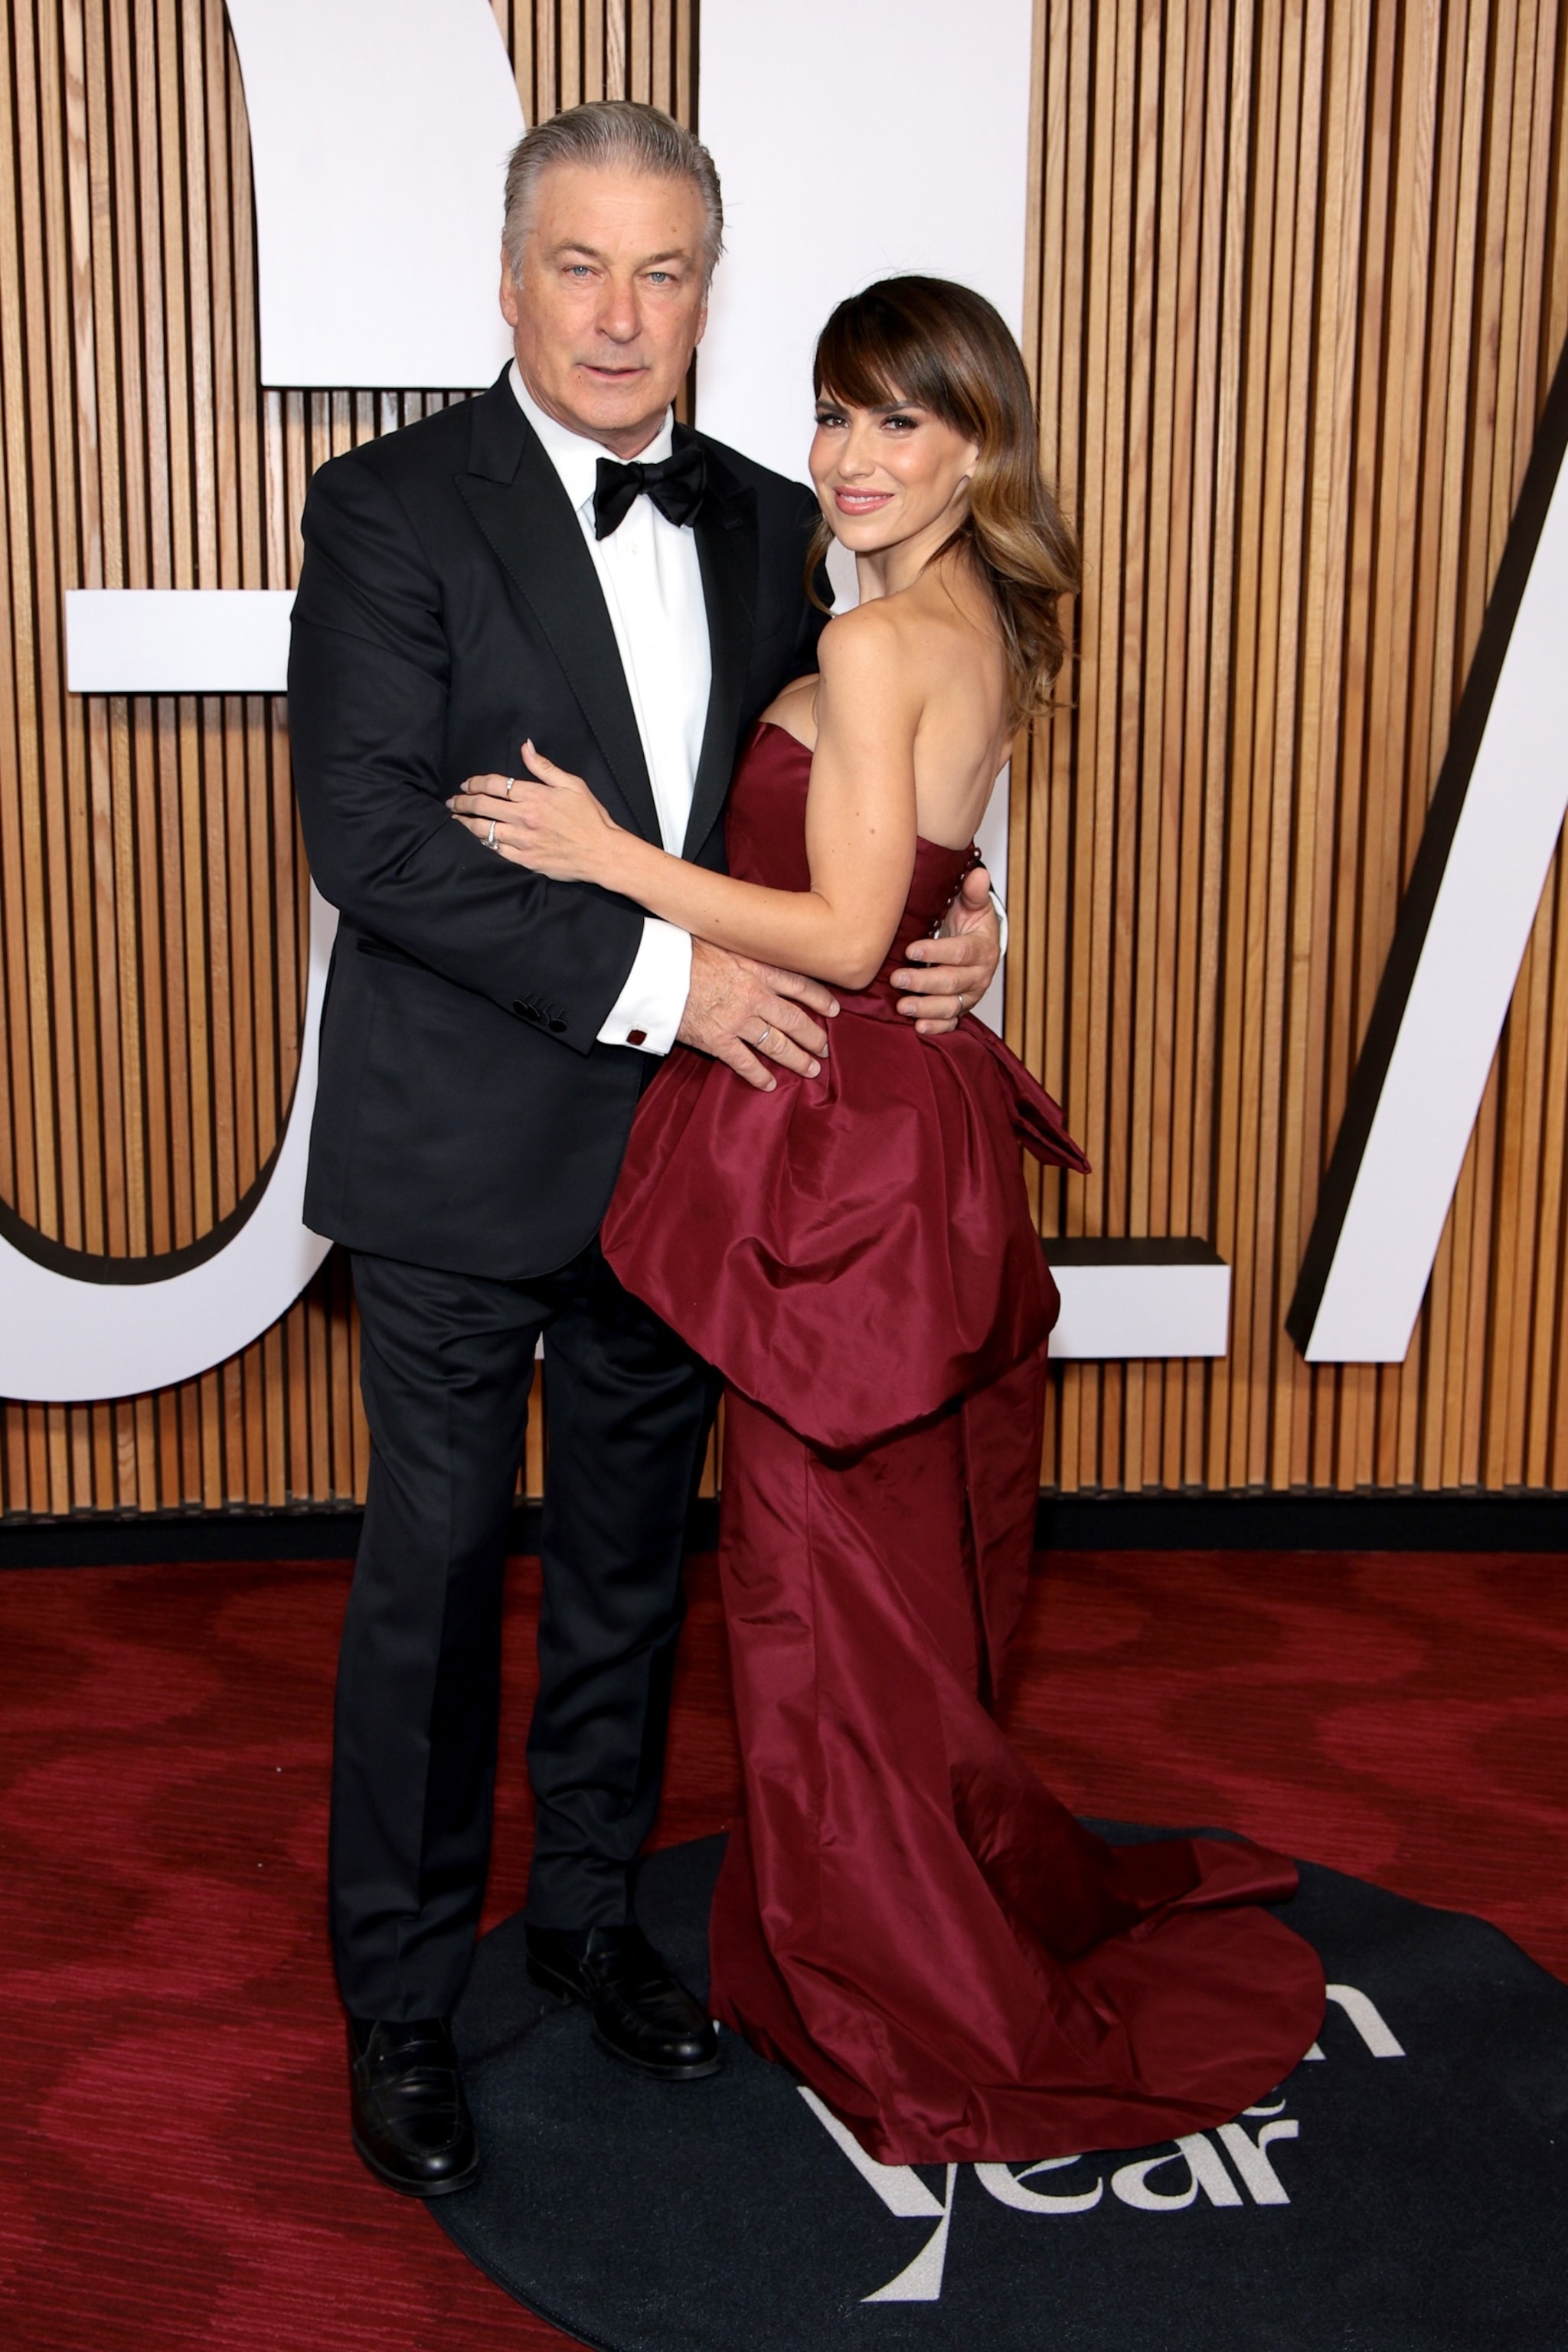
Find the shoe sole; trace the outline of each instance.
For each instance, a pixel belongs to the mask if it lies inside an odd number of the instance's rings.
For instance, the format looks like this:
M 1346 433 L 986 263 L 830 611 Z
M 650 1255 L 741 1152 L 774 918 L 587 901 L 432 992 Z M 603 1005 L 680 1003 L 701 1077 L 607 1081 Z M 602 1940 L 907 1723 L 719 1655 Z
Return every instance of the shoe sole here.
M 667 2082 L 681 2082 L 709 2078 L 721 2070 L 722 2059 L 717 2053 L 712 2059 L 680 2067 L 649 2063 L 619 2049 L 604 2036 L 595 2025 L 592 2037 L 597 2047 L 618 2063 L 650 2079 Z M 530 1980 L 564 2003 L 591 2008 L 591 2004 L 577 1988 L 548 1967 L 531 1958 L 524 1964 Z
M 479 2159 L 464 2173 L 427 2184 L 410 2181 L 392 2172 L 373 2154 L 355 2129 L 352 2129 L 353 2143 L 356 2152 L 370 2172 L 383 2184 L 398 2192 L 424 2201 L 462 2190 L 473 2185 L 479 2176 L 481 2165 Z

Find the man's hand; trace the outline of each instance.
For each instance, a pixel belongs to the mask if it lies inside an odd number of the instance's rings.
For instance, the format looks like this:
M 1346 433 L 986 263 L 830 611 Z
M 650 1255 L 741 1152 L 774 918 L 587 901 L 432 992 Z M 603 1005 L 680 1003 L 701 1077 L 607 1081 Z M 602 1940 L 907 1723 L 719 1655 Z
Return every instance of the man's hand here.
M 913 942 L 908 951 L 914 968 L 900 969 L 890 975 L 894 986 L 907 992 L 900 997 L 897 1011 L 914 1021 L 918 1034 L 939 1034 L 952 1031 L 963 1013 L 972 1010 L 989 988 L 1000 960 L 1000 928 L 991 898 L 989 875 L 982 866 L 970 871 L 945 917 L 939 936 Z
M 728 953 L 699 939 L 693 939 L 690 989 L 677 1040 L 721 1060 L 760 1090 L 772 1091 L 778 1082 L 767 1066 L 769 1061 L 804 1076 L 816 1076 L 827 1049 L 827 1034 L 812 1014 L 826 1020 L 837 1014 L 839 1007 L 828 990 L 816 982 Z

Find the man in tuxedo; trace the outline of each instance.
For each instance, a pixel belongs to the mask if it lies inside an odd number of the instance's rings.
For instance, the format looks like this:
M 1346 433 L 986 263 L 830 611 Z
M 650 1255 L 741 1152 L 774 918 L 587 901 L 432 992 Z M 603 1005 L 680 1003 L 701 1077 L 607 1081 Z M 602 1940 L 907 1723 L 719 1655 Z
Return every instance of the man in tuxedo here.
M 655 1819 L 680 1602 L 681 1544 L 714 1403 L 713 1376 L 611 1276 L 595 1244 L 640 1090 L 675 1039 L 723 1058 L 753 1085 L 817 1067 L 834 1005 L 820 985 L 729 956 L 593 887 L 551 883 L 492 855 L 447 814 L 446 800 L 473 773 L 515 773 L 525 736 L 584 779 L 621 823 L 688 858 L 721 864 L 723 797 L 746 729 L 784 682 L 811 668 L 820 621 L 802 588 L 815 503 L 809 492 L 670 420 L 700 334 L 722 221 L 713 165 L 694 138 L 656 110 L 611 101 L 572 110 L 523 139 L 509 170 L 501 295 L 516 359 L 489 392 L 331 461 L 310 486 L 289 684 L 295 782 L 313 876 L 342 915 L 326 1006 L 305 1218 L 352 1251 L 373 1453 L 365 1518 L 339 1665 L 330 1864 L 333 1952 L 349 2027 L 354 2142 L 382 2180 L 426 2197 L 464 2187 L 479 2161 L 447 2028 L 471 1958 L 490 1840 L 503 1560 L 536 1343 L 543 1333 L 551 1452 L 543 1523 L 539 1693 L 527 1745 L 538 1822 L 525 1912 L 529 1973 L 556 1995 L 587 2003 L 602 2047 L 655 2076 L 689 2080 L 719 2064 L 712 2028 L 632 1919 L 628 1874 Z M 988 985 L 999 944 L 984 890 L 973 890 L 907 980 L 909 1015 L 945 1027 Z

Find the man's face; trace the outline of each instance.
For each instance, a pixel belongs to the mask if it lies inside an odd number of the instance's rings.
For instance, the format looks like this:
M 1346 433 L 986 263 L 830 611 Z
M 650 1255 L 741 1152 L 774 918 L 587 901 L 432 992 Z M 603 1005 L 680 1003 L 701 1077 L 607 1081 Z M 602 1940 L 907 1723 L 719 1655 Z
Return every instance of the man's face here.
M 540 176 L 516 280 L 502 256 L 501 309 L 511 329 L 519 370 L 531 394 L 557 422 L 630 459 L 653 439 L 686 374 L 707 320 L 702 262 L 705 216 L 700 192 L 689 179 L 654 177 L 630 169 L 557 163 Z

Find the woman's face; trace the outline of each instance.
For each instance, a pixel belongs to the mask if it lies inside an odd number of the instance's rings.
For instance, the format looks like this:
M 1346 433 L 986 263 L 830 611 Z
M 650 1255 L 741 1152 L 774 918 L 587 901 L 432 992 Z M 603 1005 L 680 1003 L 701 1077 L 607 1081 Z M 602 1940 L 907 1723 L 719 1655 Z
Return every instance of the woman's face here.
M 818 401 L 809 466 L 822 509 L 837 540 L 858 555 L 885 551 L 940 526 L 942 536 L 963 516 L 968 478 L 979 456 L 979 446 L 920 404 L 903 402 L 860 408 L 825 394 Z

